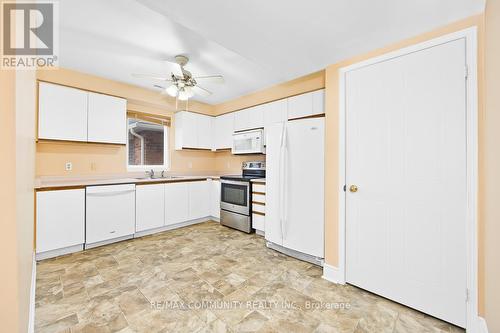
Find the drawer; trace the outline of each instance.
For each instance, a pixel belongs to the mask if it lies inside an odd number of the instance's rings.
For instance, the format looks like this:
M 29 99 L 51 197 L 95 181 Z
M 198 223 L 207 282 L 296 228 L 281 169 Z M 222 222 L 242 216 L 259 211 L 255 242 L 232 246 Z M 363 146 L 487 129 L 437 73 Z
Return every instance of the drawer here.
M 252 194 L 252 201 L 255 202 L 265 203 L 265 195 L 257 194 Z
M 253 203 L 255 204 L 252 204 L 252 212 L 256 212 L 265 213 L 265 205 L 257 204 Z
M 256 214 L 252 214 L 252 226 L 253 228 L 258 230 L 263 231 L 265 230 L 265 216 Z
M 254 184 L 256 183 L 252 184 L 252 192 L 256 192 L 265 193 L 266 187 L 264 184 Z

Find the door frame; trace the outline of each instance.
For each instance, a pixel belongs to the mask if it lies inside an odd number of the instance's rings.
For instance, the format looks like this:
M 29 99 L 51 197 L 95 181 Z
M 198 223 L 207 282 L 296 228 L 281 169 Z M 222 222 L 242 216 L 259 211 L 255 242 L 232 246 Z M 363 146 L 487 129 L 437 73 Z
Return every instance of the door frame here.
M 338 203 L 339 207 L 338 219 L 339 223 L 338 229 L 339 235 L 338 243 L 339 268 L 327 267 L 330 271 L 331 280 L 337 283 L 346 284 L 346 192 L 343 187 L 346 183 L 346 110 L 345 77 L 347 72 L 384 61 L 402 56 L 459 39 L 464 38 L 466 43 L 466 56 L 467 68 L 464 68 L 464 76 L 467 72 L 466 111 L 467 126 L 466 131 L 467 138 L 466 147 L 467 154 L 466 161 L 467 204 L 466 249 L 466 284 L 467 290 L 463 290 L 466 301 L 466 326 L 467 332 L 478 332 L 478 289 L 477 285 L 478 261 L 477 221 L 478 171 L 478 90 L 477 67 L 477 26 L 468 28 L 394 51 L 348 66 L 339 69 L 339 183 L 338 191 L 339 197 Z

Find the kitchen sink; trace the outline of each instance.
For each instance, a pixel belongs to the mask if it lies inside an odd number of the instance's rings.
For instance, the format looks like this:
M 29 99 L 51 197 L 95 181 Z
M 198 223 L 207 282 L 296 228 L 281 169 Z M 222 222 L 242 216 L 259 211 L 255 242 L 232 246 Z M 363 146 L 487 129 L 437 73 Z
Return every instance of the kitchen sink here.
M 181 179 L 186 177 L 184 176 L 156 176 L 152 177 L 148 176 L 143 176 L 139 177 L 134 177 L 134 179 L 141 180 L 162 180 L 177 179 Z

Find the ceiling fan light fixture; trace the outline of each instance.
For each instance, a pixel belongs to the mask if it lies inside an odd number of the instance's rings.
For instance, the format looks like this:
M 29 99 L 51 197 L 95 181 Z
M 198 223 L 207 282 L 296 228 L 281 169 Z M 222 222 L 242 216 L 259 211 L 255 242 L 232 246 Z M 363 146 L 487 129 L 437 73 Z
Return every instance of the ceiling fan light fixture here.
M 185 88 L 184 86 L 184 91 L 187 95 L 189 99 L 190 98 L 194 96 L 195 94 L 195 93 L 192 87 L 190 86 L 186 86 Z
M 182 101 L 185 101 L 189 99 L 190 95 L 188 91 L 187 92 L 185 88 L 180 88 L 182 89 L 179 89 L 178 99 Z
M 177 97 L 177 96 L 179 92 L 179 87 L 178 89 L 177 85 L 173 84 L 174 85 L 171 85 L 165 90 L 167 94 L 173 97 Z

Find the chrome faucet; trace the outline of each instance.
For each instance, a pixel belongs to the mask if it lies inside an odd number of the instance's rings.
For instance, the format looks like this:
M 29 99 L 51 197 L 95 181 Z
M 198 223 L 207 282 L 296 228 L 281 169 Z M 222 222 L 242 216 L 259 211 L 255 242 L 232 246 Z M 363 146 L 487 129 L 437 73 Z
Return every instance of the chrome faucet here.
M 145 172 L 148 177 L 153 178 L 154 178 L 154 170 L 152 169 L 149 171 L 147 171 Z

